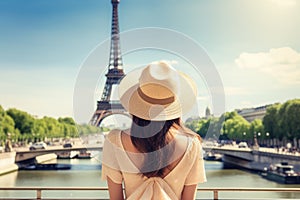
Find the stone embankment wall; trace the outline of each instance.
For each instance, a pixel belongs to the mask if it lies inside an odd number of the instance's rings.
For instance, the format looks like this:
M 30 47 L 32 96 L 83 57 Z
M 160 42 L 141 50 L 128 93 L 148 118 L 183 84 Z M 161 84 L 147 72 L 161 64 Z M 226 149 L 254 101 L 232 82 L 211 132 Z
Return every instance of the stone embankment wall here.
M 1 175 L 12 172 L 18 170 L 18 166 L 15 163 L 15 158 L 16 152 L 7 152 L 3 153 L 0 153 L 0 175 Z

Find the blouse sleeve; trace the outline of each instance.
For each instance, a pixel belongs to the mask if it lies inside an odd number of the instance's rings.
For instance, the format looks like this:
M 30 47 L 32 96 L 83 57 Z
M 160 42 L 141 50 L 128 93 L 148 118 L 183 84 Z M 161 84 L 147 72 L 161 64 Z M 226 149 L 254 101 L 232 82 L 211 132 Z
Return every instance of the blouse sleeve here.
M 114 182 L 118 184 L 122 184 L 123 177 L 116 157 L 116 135 L 114 132 L 110 132 L 107 136 L 104 143 L 103 150 L 102 169 L 102 180 L 107 180 L 107 176 L 108 177 Z
M 185 181 L 185 185 L 192 185 L 200 183 L 203 183 L 207 181 L 205 172 L 202 148 L 202 146 L 199 141 L 198 138 L 194 138 L 193 141 L 193 146 L 191 150 L 192 154 L 193 152 L 194 160 L 191 166 L 192 166 L 189 172 Z

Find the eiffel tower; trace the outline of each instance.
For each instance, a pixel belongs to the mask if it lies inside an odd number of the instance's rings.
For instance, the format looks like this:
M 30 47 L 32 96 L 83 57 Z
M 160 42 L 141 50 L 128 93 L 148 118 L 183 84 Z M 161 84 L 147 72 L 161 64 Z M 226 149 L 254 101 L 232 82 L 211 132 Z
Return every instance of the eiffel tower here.
M 112 86 L 117 85 L 124 75 L 123 66 L 120 47 L 119 22 L 118 17 L 118 5 L 121 0 L 111 0 L 113 10 L 112 11 L 112 17 L 111 38 L 110 55 L 109 60 L 108 71 L 106 75 L 107 78 L 101 98 L 101 100 L 97 102 L 97 108 L 93 115 L 91 121 L 90 119 L 90 124 L 95 126 L 99 126 L 104 118 L 110 115 L 115 114 L 126 114 L 126 112 L 122 106 L 119 101 L 112 101 L 111 98 Z

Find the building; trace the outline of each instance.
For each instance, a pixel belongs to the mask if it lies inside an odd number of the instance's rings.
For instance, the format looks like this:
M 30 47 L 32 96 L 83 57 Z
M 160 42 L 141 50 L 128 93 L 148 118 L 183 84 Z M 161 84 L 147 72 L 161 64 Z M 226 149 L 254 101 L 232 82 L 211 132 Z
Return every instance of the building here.
M 262 120 L 266 113 L 266 110 L 268 106 L 271 106 L 269 105 L 265 105 L 263 106 L 252 108 L 248 108 L 238 109 L 236 110 L 238 114 L 245 118 L 248 122 L 251 122 L 256 119 L 260 119 Z
M 208 119 L 211 117 L 212 117 L 211 111 L 210 110 L 208 106 L 205 111 L 205 118 Z

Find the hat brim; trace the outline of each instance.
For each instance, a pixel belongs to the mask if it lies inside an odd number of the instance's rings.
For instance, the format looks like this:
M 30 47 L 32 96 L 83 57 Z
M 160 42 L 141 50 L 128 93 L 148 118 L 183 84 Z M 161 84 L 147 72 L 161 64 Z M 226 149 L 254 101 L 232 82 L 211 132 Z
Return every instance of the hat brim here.
M 119 93 L 120 101 L 123 107 L 131 114 L 143 119 L 157 121 L 161 121 L 179 118 L 184 114 L 188 113 L 194 105 L 196 101 L 197 91 L 195 82 L 182 72 L 178 72 L 179 81 L 179 85 L 178 92 L 175 96 L 175 100 L 171 103 L 163 105 L 153 104 L 146 101 L 140 97 L 137 90 L 139 87 L 139 78 L 142 72 L 145 67 L 141 67 L 130 72 L 122 79 L 119 85 Z

